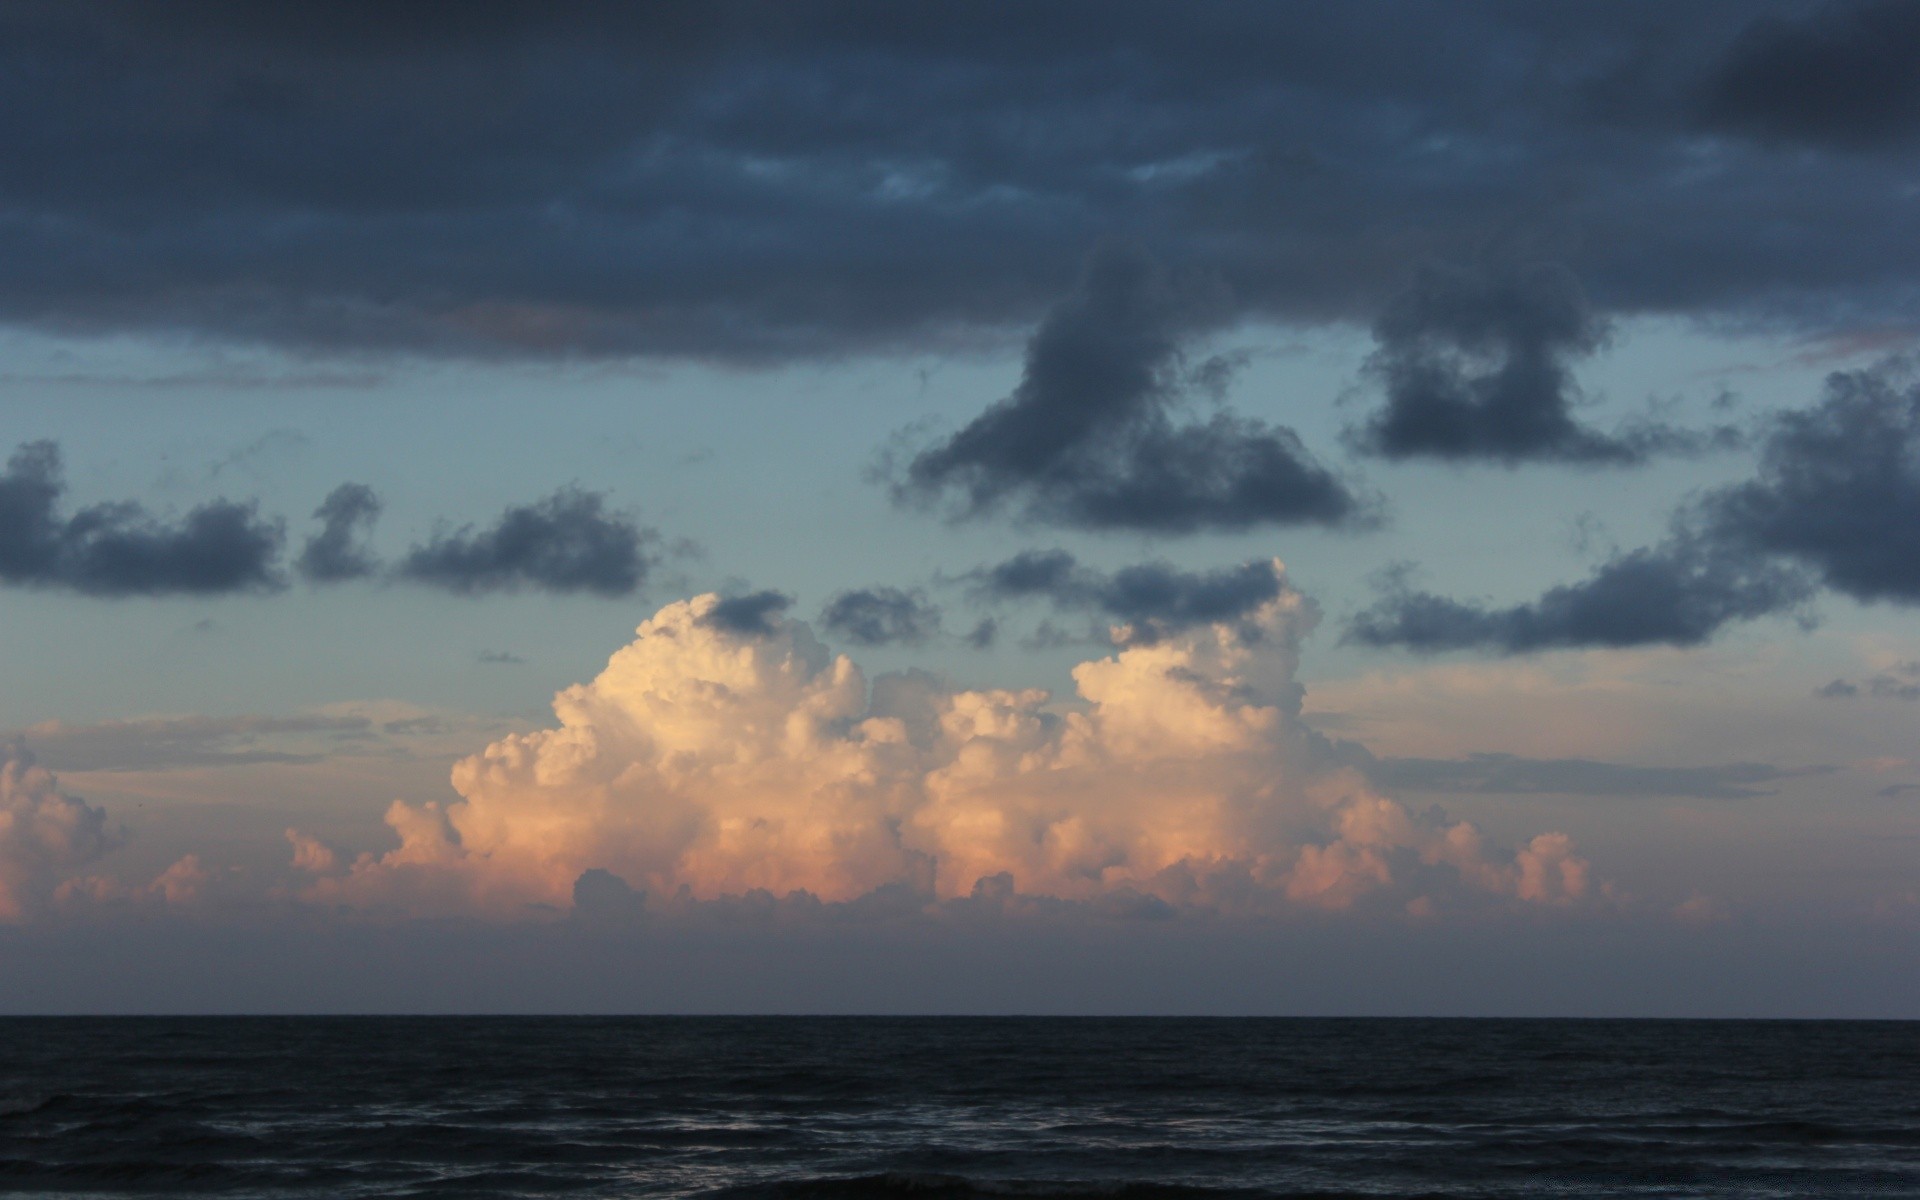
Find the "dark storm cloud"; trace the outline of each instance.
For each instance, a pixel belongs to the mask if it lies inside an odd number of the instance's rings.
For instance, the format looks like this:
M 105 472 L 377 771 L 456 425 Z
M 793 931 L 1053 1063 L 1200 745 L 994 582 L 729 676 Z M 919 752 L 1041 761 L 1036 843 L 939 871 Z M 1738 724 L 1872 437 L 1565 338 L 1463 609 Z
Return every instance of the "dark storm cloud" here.
M 764 636 L 774 632 L 774 623 L 794 602 L 792 597 L 775 590 L 763 590 L 724 598 L 701 618 L 704 624 L 732 633 L 750 636 Z
M 1760 466 L 1753 480 L 1709 494 L 1701 505 L 1714 536 L 1727 545 L 1793 559 L 1817 571 L 1825 584 L 1861 601 L 1920 604 L 1920 387 L 1907 380 L 1904 367 L 1893 364 L 1877 370 L 1840 373 L 1828 377 L 1825 396 L 1817 406 L 1777 415 L 1762 447 Z
M 318 584 L 369 577 L 379 569 L 377 561 L 364 541 L 382 508 L 378 495 L 367 485 L 345 483 L 334 489 L 312 515 L 323 524 L 322 530 L 308 539 L 296 563 L 297 568 L 303 577 Z
M 1412 286 L 1392 302 L 1374 325 L 1378 348 L 1367 369 L 1384 386 L 1386 405 L 1350 436 L 1360 449 L 1394 459 L 1488 460 L 1513 465 L 1531 460 L 1595 464 L 1637 464 L 1653 453 L 1704 449 L 1712 438 L 1650 423 L 1615 434 L 1602 433 L 1575 420 L 1573 409 L 1581 397 L 1572 366 L 1604 345 L 1608 328 L 1570 271 L 1556 264 L 1423 266 Z
M 1699 644 L 1727 623 L 1795 609 L 1822 585 L 1861 601 L 1920 606 L 1920 385 L 1911 381 L 1911 367 L 1897 360 L 1872 370 L 1832 374 L 1819 404 L 1775 414 L 1765 426 L 1758 469 L 1751 480 L 1710 490 L 1686 503 L 1674 516 L 1675 533 L 1663 544 L 1615 556 L 1582 582 L 1553 588 L 1533 602 L 1505 607 L 1463 602 L 1394 584 L 1346 630 L 1350 641 L 1430 652 L 1477 647 L 1512 654 L 1558 647 Z M 1844 679 L 1828 695 L 1848 695 Z
M 920 592 L 888 587 L 846 590 L 832 597 L 822 611 L 821 622 L 826 629 L 859 645 L 922 644 L 940 631 L 941 611 Z
M 1377 646 L 1400 646 L 1423 654 L 1470 648 L 1512 654 L 1562 648 L 1639 646 L 1648 644 L 1695 645 L 1708 640 L 1725 624 L 1790 610 L 1808 600 L 1814 588 L 1804 574 L 1681 534 L 1659 546 L 1617 555 L 1580 582 L 1552 588 L 1533 601 L 1505 607 L 1465 602 L 1412 589 L 1398 581 L 1348 625 L 1344 640 Z
M 1165 563 L 1139 564 L 1108 573 L 1083 566 L 1066 551 L 1027 551 L 999 564 L 969 573 L 975 594 L 989 600 L 1043 599 L 1062 610 L 1093 612 L 1131 626 L 1134 638 L 1148 640 L 1195 625 L 1239 620 L 1279 596 L 1284 579 L 1270 560 L 1256 560 L 1238 566 L 1207 571 L 1185 571 Z
M 58 447 L 49 441 L 20 445 L 0 477 L 0 581 L 15 585 L 68 589 L 97 596 L 118 597 L 173 594 L 211 594 L 275 589 L 283 585 L 275 566 L 284 536 L 280 523 L 261 519 L 254 504 L 218 499 L 195 507 L 176 523 L 163 523 L 132 502 L 92 505 L 66 517 L 57 510 L 65 489 Z
M 1766 139 L 1864 149 L 1904 140 L 1920 130 L 1920 9 L 1905 0 L 1880 0 L 1870 4 L 1827 4 L 1804 16 L 1762 15 L 1736 39 L 1702 92 L 1701 115 L 1709 126 Z
M 1884 155 L 1814 161 L 1774 148 L 1772 136 L 1884 139 L 1911 125 L 1905 7 L 1774 18 L 1734 0 L 1630 0 L 1595 6 L 1361 0 L 1335 5 L 1044 2 L 1030 5 L 809 3 L 375 5 L 139 4 L 79 0 L 5 6 L 0 36 L 0 319 L 64 330 L 179 329 L 302 347 L 403 348 L 454 354 L 660 353 L 761 360 L 973 339 L 1029 324 L 1064 287 L 1097 234 L 1149 236 L 1164 259 L 1220 273 L 1248 313 L 1292 319 L 1370 321 L 1423 257 L 1461 261 L 1518 226 L 1585 280 L 1600 310 L 1775 317 L 1824 328 L 1906 314 L 1920 258 L 1903 161 Z M 1702 119 L 1731 135 L 1703 148 Z
M 952 497 L 964 516 L 1015 504 L 1032 519 L 1078 527 L 1174 533 L 1206 529 L 1240 529 L 1263 523 L 1344 523 L 1358 518 L 1362 504 L 1338 477 L 1314 460 L 1291 430 L 1216 412 L 1211 418 L 1177 421 L 1171 411 L 1198 386 L 1217 381 L 1219 370 L 1206 363 L 1191 371 L 1182 352 L 1183 337 L 1221 303 L 1217 293 L 1197 282 L 1174 280 L 1138 248 L 1109 243 L 1092 254 L 1077 289 L 1050 312 L 1030 341 L 1023 378 L 1014 392 L 946 440 L 915 455 L 895 483 L 896 499 L 926 502 Z
M 532 504 L 508 508 L 493 526 L 477 531 L 471 526 L 440 532 L 426 544 L 414 547 L 396 569 L 401 579 L 466 594 L 531 587 L 552 592 L 589 592 L 607 596 L 625 596 L 640 588 L 653 564 L 646 548 L 654 535 L 624 516 L 607 511 L 602 495 L 566 488 Z

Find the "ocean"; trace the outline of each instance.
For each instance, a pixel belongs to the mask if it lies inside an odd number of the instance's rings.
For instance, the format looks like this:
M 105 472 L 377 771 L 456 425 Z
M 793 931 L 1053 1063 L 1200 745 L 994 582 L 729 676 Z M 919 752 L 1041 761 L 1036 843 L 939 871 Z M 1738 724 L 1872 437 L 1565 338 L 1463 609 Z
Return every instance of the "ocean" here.
M 711 1197 L 715 1200 L 963 1200 L 994 1196 L 1206 1200 L 1284 1197 L 1920 1197 L 1920 1023 L 1345 1019 L 709 1018 L 61 1018 L 0 1020 L 0 1193 L 37 1195 L 282 1197 L 495 1196 Z

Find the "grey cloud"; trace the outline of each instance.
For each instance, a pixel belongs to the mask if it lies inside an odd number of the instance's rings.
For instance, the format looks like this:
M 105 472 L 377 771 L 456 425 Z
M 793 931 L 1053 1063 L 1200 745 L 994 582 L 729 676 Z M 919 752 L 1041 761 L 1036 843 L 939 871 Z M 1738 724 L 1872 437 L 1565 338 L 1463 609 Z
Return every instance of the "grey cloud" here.
M 1165 563 L 1139 564 L 1107 574 L 1084 566 L 1065 551 L 1027 551 L 1001 563 L 972 571 L 968 577 L 976 594 L 993 601 L 1037 597 L 1062 610 L 1096 612 L 1129 625 L 1135 638 L 1149 640 L 1194 625 L 1238 620 L 1279 596 L 1284 581 L 1270 560 L 1254 560 L 1238 566 L 1207 571 L 1185 571 Z
M 56 511 L 65 487 L 58 448 L 52 442 L 33 442 L 18 447 L 0 478 L 0 581 L 17 585 L 62 588 L 99 596 L 203 594 L 272 590 L 284 585 L 274 566 L 284 537 L 280 524 L 260 518 L 255 505 L 218 499 L 193 508 L 175 524 L 163 523 L 132 502 L 93 505 L 64 518 Z
M 792 597 L 775 590 L 762 590 L 756 592 L 723 598 L 703 618 L 704 624 L 733 633 L 748 636 L 763 636 L 774 632 L 775 622 L 793 603 Z
M 590 868 L 577 877 L 572 890 L 573 905 L 569 918 L 577 923 L 593 926 L 611 925 L 617 927 L 642 919 L 645 915 L 646 892 L 634 889 L 620 876 L 603 868 Z
M 821 620 L 825 628 L 859 645 L 922 644 L 940 631 L 941 611 L 922 592 L 888 587 L 846 590 L 832 597 L 823 610 Z
M 1920 385 L 1901 386 L 1902 369 L 1896 363 L 1877 370 L 1830 375 L 1824 398 L 1813 408 L 1779 414 L 1763 445 L 1760 466 L 1753 480 L 1712 493 L 1702 501 L 1703 519 L 1717 540 L 1751 553 L 1784 556 L 1814 569 L 1828 586 L 1862 601 L 1920 604 Z
M 1384 758 L 1370 761 L 1364 769 L 1379 785 L 1409 791 L 1491 794 L 1558 794 L 1600 796 L 1632 796 L 1719 799 L 1742 799 L 1774 794 L 1770 786 L 1792 779 L 1831 773 L 1832 767 L 1786 769 L 1758 763 L 1737 763 L 1692 767 L 1653 767 L 1578 759 L 1538 759 L 1499 753 L 1478 753 L 1462 759 Z
M 1706 492 L 1681 507 L 1673 516 L 1674 532 L 1665 543 L 1616 556 L 1583 582 L 1553 588 L 1533 602 L 1504 607 L 1465 602 L 1413 590 L 1400 579 L 1348 626 L 1347 639 L 1373 645 L 1397 645 L 1425 652 L 1476 647 L 1514 653 L 1558 647 L 1701 643 L 1727 623 L 1793 610 L 1808 600 L 1821 585 L 1865 602 L 1920 605 L 1920 386 L 1908 381 L 1906 365 L 1893 361 L 1876 369 L 1832 374 L 1819 403 L 1770 418 L 1754 478 Z M 1852 684 L 1841 679 L 1821 694 L 1841 697 Z M 1903 683 L 1887 682 L 1875 694 L 1896 696 Z
M 588 592 L 605 596 L 626 596 L 641 587 L 654 563 L 646 548 L 656 535 L 623 516 L 608 512 L 601 494 L 565 488 L 533 504 L 509 507 L 491 528 L 444 530 L 424 545 L 414 546 L 395 570 L 400 579 L 466 594 L 532 587 L 559 593 Z
M 502 665 L 518 665 L 523 664 L 527 661 L 523 656 L 507 651 L 481 651 L 476 656 L 476 661 L 481 664 Z
M 311 582 L 335 582 L 372 576 L 378 569 L 378 562 L 364 542 L 382 508 L 379 498 L 371 488 L 361 484 L 345 483 L 334 489 L 312 515 L 323 523 L 322 530 L 308 539 L 296 563 L 300 574 Z
M 257 502 L 219 499 L 196 506 L 174 522 L 161 521 L 136 502 L 96 504 L 67 515 L 60 511 L 65 488 L 59 449 L 52 441 L 21 444 L 0 473 L 0 583 L 118 597 L 282 591 L 287 584 L 281 567 L 285 523 L 259 515 Z M 304 579 L 315 585 L 378 577 L 470 594 L 524 588 L 624 597 L 642 585 L 652 567 L 655 532 L 607 509 L 601 494 L 566 488 L 532 504 L 509 507 L 489 529 L 443 529 L 389 570 L 382 567 L 366 540 L 382 505 L 371 487 L 350 483 L 336 487 L 313 513 L 323 527 L 308 538 L 293 565 Z
M 1512 465 L 1535 460 L 1598 465 L 1631 465 L 1657 453 L 1696 452 L 1732 442 L 1732 430 L 1701 433 L 1645 421 L 1609 435 L 1580 423 L 1573 413 L 1582 396 L 1573 375 L 1573 364 L 1604 346 L 1608 328 L 1570 271 L 1555 263 L 1481 265 L 1467 267 L 1428 264 L 1374 324 L 1378 348 L 1367 369 L 1384 386 L 1386 406 L 1348 435 L 1358 448 L 1392 459 L 1486 460 Z
M 1802 16 L 1761 15 L 1736 39 L 1701 91 L 1700 115 L 1706 126 L 1759 138 L 1859 150 L 1904 141 L 1920 130 L 1920 78 L 1913 66 L 1920 58 L 1920 9 L 1902 0 L 1876 0 L 1868 3 L 1828 4 Z
M 1909 701 L 1920 700 L 1920 660 L 1896 665 L 1857 684 L 1845 679 L 1836 679 L 1816 690 L 1816 696 L 1832 699 L 1849 699 L 1865 694 L 1876 698 Z
M 1560 648 L 1637 646 L 1649 644 L 1696 645 L 1709 639 L 1726 623 L 1788 611 L 1806 602 L 1814 589 L 1804 575 L 1691 536 L 1677 536 L 1663 545 L 1618 555 L 1581 582 L 1554 587 L 1532 602 L 1502 607 L 1460 601 L 1409 588 L 1403 579 L 1392 582 L 1373 606 L 1357 615 L 1348 625 L 1342 640 L 1376 646 L 1400 646 L 1422 654 L 1470 648 L 1513 654 Z
M 1173 279 L 1138 248 L 1111 243 L 1094 252 L 1076 290 L 1049 313 L 1029 342 L 1024 375 L 1016 390 L 949 438 L 914 455 L 893 485 L 897 501 L 928 503 L 952 499 L 963 517 L 1014 505 L 1033 520 L 1085 528 L 1181 533 L 1205 529 L 1242 529 L 1261 524 L 1350 524 L 1362 515 L 1363 504 L 1340 478 L 1313 459 L 1293 431 L 1223 413 L 1177 422 L 1172 411 L 1193 391 L 1194 372 L 1184 371 L 1183 340 L 1219 306 L 1219 298 L 1198 283 Z M 1197 371 L 1203 386 L 1215 373 Z
M 999 630 L 997 619 L 986 617 L 977 622 L 973 628 L 964 636 L 963 641 L 971 648 L 981 650 L 990 649 L 997 641 Z

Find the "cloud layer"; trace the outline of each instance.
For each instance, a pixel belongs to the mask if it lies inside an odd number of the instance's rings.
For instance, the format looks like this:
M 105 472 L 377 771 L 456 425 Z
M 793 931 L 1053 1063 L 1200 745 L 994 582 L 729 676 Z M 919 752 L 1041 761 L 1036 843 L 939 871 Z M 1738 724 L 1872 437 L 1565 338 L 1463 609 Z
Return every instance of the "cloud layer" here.
M 1048 2 L 1015 21 L 968 4 L 934 3 L 883 14 L 824 3 L 458 7 L 424 18 L 362 3 L 286 14 L 225 2 L 158 8 L 83 0 L 9 7 L 0 23 L 0 152 L 16 167 L 0 187 L 0 319 L 65 329 L 173 328 L 301 346 L 392 347 L 465 354 L 669 353 L 757 360 L 956 339 L 1029 322 L 1063 286 L 1094 232 L 1152 230 L 1166 257 L 1220 272 L 1252 312 L 1293 319 L 1370 321 L 1423 257 L 1460 261 L 1514 227 L 1561 250 L 1605 310 L 1785 316 L 1815 326 L 1905 318 L 1918 262 L 1898 149 L 1914 128 L 1914 20 L 1900 3 L 1833 4 L 1801 18 L 1719 0 L 1629 0 L 1600 9 L 1494 3 L 1207 4 L 1170 15 L 1158 5 Z
M 1439 905 L 1509 901 L 1568 903 L 1588 894 L 1588 869 L 1562 834 L 1544 834 L 1503 856 L 1470 824 L 1412 812 L 1374 791 L 1298 718 L 1297 644 L 1314 622 L 1310 607 L 1282 581 L 1272 597 L 1234 621 L 1205 625 L 1080 664 L 1075 702 L 1058 706 L 1041 690 L 955 690 L 920 672 L 868 681 L 848 658 L 831 656 L 803 625 L 766 611 L 763 629 L 744 631 L 712 617 L 725 601 L 710 595 L 668 605 L 644 624 L 599 677 L 556 696 L 557 728 L 504 738 L 454 768 L 455 801 L 391 807 L 398 849 L 316 869 L 310 898 L 379 910 L 523 912 L 615 890 L 597 870 L 648 896 L 710 898 L 762 889 L 840 902 L 890 892 L 919 901 L 995 894 L 1233 909 L 1268 906 Z

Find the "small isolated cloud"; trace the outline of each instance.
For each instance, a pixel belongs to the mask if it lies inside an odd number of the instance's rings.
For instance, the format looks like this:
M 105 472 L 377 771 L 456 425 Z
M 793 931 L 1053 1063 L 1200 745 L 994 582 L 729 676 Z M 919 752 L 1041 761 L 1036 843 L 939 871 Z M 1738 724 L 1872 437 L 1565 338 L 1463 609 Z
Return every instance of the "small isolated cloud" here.
M 1126 640 L 1150 640 L 1201 625 L 1238 621 L 1276 600 L 1285 589 L 1284 572 L 1275 560 L 1254 560 L 1234 567 L 1205 571 L 1186 571 L 1165 563 L 1139 564 L 1108 573 L 1083 566 L 1066 550 L 1026 551 L 996 565 L 980 568 L 968 574 L 976 595 L 995 600 L 1041 597 L 1062 610 L 1092 612 L 1122 623 Z
M 0 921 L 14 922 L 29 918 L 53 899 L 57 890 L 74 878 L 76 873 L 117 845 L 120 837 L 108 829 L 106 813 L 63 791 L 53 773 L 36 764 L 32 756 L 17 747 L 0 752 Z
M 1048 314 L 1029 343 L 1023 378 L 1014 392 L 946 440 L 917 453 L 894 483 L 895 499 L 925 503 L 951 500 L 962 517 L 1013 506 L 1035 521 L 1084 528 L 1184 533 L 1207 529 L 1242 529 L 1264 524 L 1349 524 L 1361 517 L 1363 504 L 1341 479 L 1314 459 L 1293 431 L 1224 413 L 1177 422 L 1173 412 L 1196 391 L 1218 390 L 1220 370 L 1206 364 L 1189 371 L 1183 347 L 1196 328 L 1219 317 L 1220 299 L 1208 289 L 1174 279 L 1138 249 L 1110 243 L 1093 254 L 1075 291 Z
M 891 644 L 922 645 L 940 631 L 942 613 L 921 591 L 884 587 L 841 591 L 829 600 L 820 616 L 823 629 L 857 645 L 876 646 Z
M 507 651 L 488 650 L 479 652 L 476 656 L 476 661 L 482 664 L 493 665 L 517 665 L 524 664 L 526 660 L 523 656 Z
M 1443 905 L 1576 902 L 1590 893 L 1589 869 L 1563 834 L 1545 833 L 1504 854 L 1473 826 L 1432 809 L 1418 815 L 1377 792 L 1299 718 L 1298 643 L 1315 621 L 1312 608 L 1282 581 L 1269 600 L 1238 616 L 1148 644 L 1128 643 L 1073 670 L 1077 696 L 1065 704 L 1036 689 L 957 690 L 922 672 L 874 680 L 773 607 L 749 630 L 713 616 L 727 602 L 712 594 L 668 605 L 644 623 L 596 679 L 558 693 L 556 728 L 502 738 L 455 766 L 451 803 L 394 804 L 386 816 L 400 846 L 339 864 L 295 836 L 295 852 L 314 876 L 304 893 L 313 902 L 379 911 L 528 913 L 544 906 L 633 911 L 645 896 L 860 904 L 892 911 L 990 896 L 1040 898 L 1132 912 L 1386 905 L 1395 913 L 1420 896 Z
M 1858 683 L 1844 679 L 1836 679 L 1816 690 L 1815 696 L 1831 699 L 1850 699 L 1864 694 L 1876 698 L 1909 701 L 1920 701 L 1920 661 L 1911 661 L 1894 665 Z
M 1704 449 L 1715 439 L 1650 423 L 1613 435 L 1587 427 L 1573 417 L 1581 397 L 1572 366 L 1606 344 L 1607 327 L 1570 271 L 1556 264 L 1457 267 L 1431 264 L 1421 269 L 1410 289 L 1392 302 L 1374 326 L 1378 347 L 1367 368 L 1385 386 L 1386 406 L 1349 436 L 1360 449 L 1392 459 L 1488 460 L 1509 465 L 1546 461 L 1597 465 L 1638 463 L 1655 452 Z
M 775 590 L 762 590 L 755 592 L 721 598 L 703 613 L 701 619 L 704 624 L 727 633 L 744 637 L 760 637 L 775 634 L 781 615 L 794 604 L 792 597 Z
M 1920 9 L 1902 0 L 1872 0 L 1866 3 L 1830 3 L 1802 16 L 1761 15 L 1735 40 L 1710 77 L 1699 98 L 1699 115 L 1706 127 L 1772 142 L 1783 141 L 1861 151 L 1907 140 L 1920 130 L 1920 80 L 1912 66 L 1920 57 Z
M 375 574 L 380 565 L 365 541 L 383 506 L 372 488 L 362 484 L 345 483 L 334 489 L 314 512 L 312 517 L 322 522 L 323 529 L 308 539 L 295 565 L 303 578 L 316 583 L 327 583 L 364 578 Z
M 281 524 L 260 518 L 255 504 L 218 499 L 195 507 L 176 523 L 160 521 L 134 502 L 98 504 L 64 517 L 57 510 L 65 489 L 59 450 L 52 441 L 21 444 L 0 475 L 0 581 L 16 585 L 67 589 L 91 595 L 113 597 L 176 594 L 206 594 L 274 590 L 284 585 L 275 567 L 284 536 Z
M 608 511 L 602 494 L 565 488 L 533 504 L 509 507 L 490 528 L 443 530 L 424 545 L 415 546 L 399 564 L 396 574 L 404 580 L 467 595 L 530 588 L 562 593 L 587 592 L 605 596 L 629 596 L 642 585 L 655 562 L 647 550 L 657 535 L 622 515 Z

